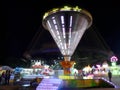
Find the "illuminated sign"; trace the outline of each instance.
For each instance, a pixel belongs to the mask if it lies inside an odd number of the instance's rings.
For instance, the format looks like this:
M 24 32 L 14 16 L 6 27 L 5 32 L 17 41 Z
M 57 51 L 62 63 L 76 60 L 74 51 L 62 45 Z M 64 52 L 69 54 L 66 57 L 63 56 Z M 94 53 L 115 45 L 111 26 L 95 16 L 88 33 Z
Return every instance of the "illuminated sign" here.
M 45 80 L 44 78 L 38 86 L 37 86 L 36 90 L 58 90 L 58 89 L 61 84 L 62 80 L 60 79 L 51 79 L 53 78 L 49 79 L 45 78 Z
M 112 61 L 110 62 L 117 62 L 118 60 L 119 59 L 115 56 L 112 56 L 110 60 Z

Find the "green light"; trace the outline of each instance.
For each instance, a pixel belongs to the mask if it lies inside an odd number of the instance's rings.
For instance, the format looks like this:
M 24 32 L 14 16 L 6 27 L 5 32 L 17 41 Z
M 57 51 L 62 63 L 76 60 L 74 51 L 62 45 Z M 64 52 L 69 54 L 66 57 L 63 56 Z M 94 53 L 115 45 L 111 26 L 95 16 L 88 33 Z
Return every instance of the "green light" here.
M 112 64 L 111 62 L 112 66 L 116 66 L 116 62 L 112 62 Z

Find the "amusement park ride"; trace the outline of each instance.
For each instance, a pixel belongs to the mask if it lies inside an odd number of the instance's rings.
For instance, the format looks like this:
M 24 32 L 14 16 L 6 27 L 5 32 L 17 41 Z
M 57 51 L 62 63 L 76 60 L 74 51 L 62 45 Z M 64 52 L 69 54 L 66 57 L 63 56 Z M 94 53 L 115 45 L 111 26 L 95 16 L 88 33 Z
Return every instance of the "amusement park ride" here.
M 69 88 L 73 88 L 69 90 L 76 90 L 75 88 L 79 89 L 89 87 L 99 87 L 101 88 L 104 84 L 105 83 L 105 87 L 107 87 L 106 85 L 107 85 L 105 81 L 103 84 L 103 81 L 99 79 L 96 79 L 92 78 L 96 75 L 97 77 L 98 75 L 101 76 L 107 74 L 108 70 L 111 70 L 113 74 L 114 75 L 118 75 L 118 73 L 120 70 L 119 66 L 115 65 L 118 60 L 114 55 L 111 59 L 112 65 L 110 68 L 109 65 L 108 66 L 107 62 L 104 62 L 102 66 L 100 65 L 96 65 L 96 67 L 92 67 L 92 69 L 89 65 L 84 68 L 78 73 L 83 75 L 76 75 L 77 71 L 76 71 L 73 73 L 75 62 L 74 60 L 71 60 L 71 58 L 77 46 L 86 30 L 92 25 L 92 18 L 91 14 L 87 11 L 76 6 L 77 7 L 73 7 L 65 6 L 62 8 L 55 8 L 45 13 L 43 17 L 42 23 L 44 28 L 48 30 L 52 36 L 58 47 L 60 51 L 64 58 L 64 60 L 59 62 L 63 69 L 62 71 L 64 72 L 60 76 L 59 72 L 55 72 L 59 70 L 54 70 L 42 61 L 40 60 L 36 61 L 33 60 L 31 68 L 15 68 L 14 71 L 15 74 L 14 77 L 17 76 L 15 80 L 19 82 L 21 80 L 33 79 L 37 78 L 38 80 L 40 77 L 41 82 L 34 82 L 38 84 L 37 85 L 36 90 L 68 90 Z M 19 79 L 18 77 L 18 72 L 19 73 Z M 112 87 L 114 86 L 109 86 L 109 85 L 107 86 Z M 65 88 L 65 89 L 62 88 L 66 87 Z M 63 74 L 63 78 L 62 75 Z
M 64 61 L 61 61 L 60 63 L 63 68 L 64 72 L 64 75 L 70 75 L 71 73 L 70 68 L 74 65 L 75 61 L 71 60 L 71 56 L 72 56 L 76 48 L 84 33 L 92 24 L 92 18 L 91 14 L 87 11 L 76 6 L 77 7 L 73 7 L 65 6 L 62 8 L 55 8 L 49 11 L 44 14 L 42 23 L 45 29 L 46 29 L 50 32 L 58 47 L 60 51 L 64 57 Z

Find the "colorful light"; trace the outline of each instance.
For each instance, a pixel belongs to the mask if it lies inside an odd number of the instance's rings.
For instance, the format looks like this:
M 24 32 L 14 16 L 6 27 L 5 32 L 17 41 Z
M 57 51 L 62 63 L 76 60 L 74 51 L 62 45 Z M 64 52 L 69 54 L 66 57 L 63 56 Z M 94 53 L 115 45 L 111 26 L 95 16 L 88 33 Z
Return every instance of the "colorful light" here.
M 119 59 L 115 56 L 112 56 L 110 60 L 112 61 L 110 62 L 117 62 L 118 60 Z
M 86 30 L 87 29 L 91 26 L 92 22 L 92 18 L 91 14 L 87 11 L 77 7 L 78 6 L 74 7 L 65 6 L 62 8 L 55 8 L 49 11 L 44 14 L 42 23 L 44 28 L 48 30 L 52 36 L 56 43 L 59 49 L 64 57 L 71 57 L 73 54 L 77 46 L 83 35 Z M 70 58 L 69 59 L 70 61 Z

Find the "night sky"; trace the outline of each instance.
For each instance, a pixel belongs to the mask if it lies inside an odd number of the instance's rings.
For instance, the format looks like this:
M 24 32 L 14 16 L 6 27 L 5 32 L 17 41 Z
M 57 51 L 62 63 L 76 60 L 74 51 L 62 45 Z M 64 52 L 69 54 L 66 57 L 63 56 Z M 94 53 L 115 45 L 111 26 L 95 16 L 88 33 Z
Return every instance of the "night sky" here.
M 0 64 L 7 62 L 7 58 L 12 57 L 18 58 L 23 57 L 24 52 L 26 51 L 30 44 L 33 38 L 38 31 L 39 29 L 40 31 L 44 30 L 43 26 L 42 25 L 42 17 L 44 13 L 50 9 L 66 5 L 73 6 L 78 6 L 87 10 L 92 14 L 93 18 L 93 25 L 95 26 L 110 48 L 119 58 L 120 56 L 120 7 L 118 2 L 115 1 L 117 0 L 112 0 L 106 3 L 105 2 L 104 0 L 103 1 L 93 0 L 70 0 L 72 1 L 66 0 L 48 0 L 40 1 L 32 0 L 28 2 L 18 1 L 13 0 L 7 1 L 2 0 L 4 1 L 2 2 L 1 19 L 1 24 L 2 26 L 0 32 L 0 44 L 1 42 L 0 49 Z

